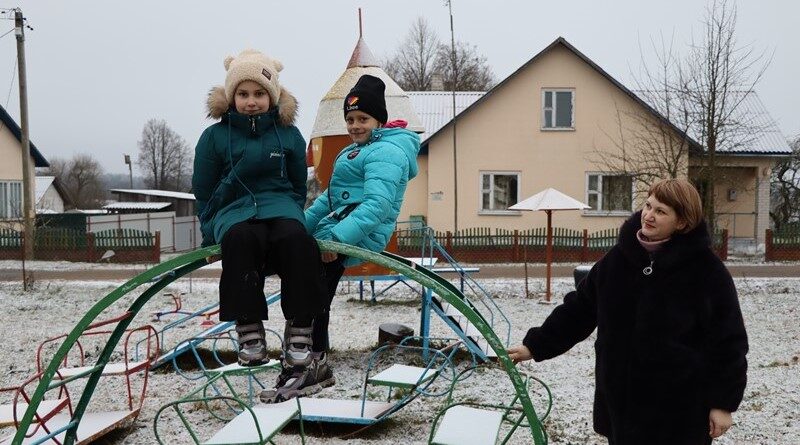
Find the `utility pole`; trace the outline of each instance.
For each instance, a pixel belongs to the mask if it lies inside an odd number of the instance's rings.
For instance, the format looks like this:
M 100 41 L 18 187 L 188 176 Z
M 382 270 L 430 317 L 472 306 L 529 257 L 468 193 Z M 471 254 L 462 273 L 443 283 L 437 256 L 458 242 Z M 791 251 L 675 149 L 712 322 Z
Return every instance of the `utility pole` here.
M 26 70 L 24 44 L 24 18 L 20 8 L 15 8 L 15 34 L 17 42 L 18 72 L 20 99 L 21 138 L 23 177 L 23 217 L 25 242 L 24 255 L 26 259 L 32 260 L 34 249 L 34 222 L 35 216 L 33 203 L 34 193 L 30 162 L 30 148 L 28 114 Z
M 124 154 L 124 163 L 128 165 L 129 169 L 130 189 L 133 189 L 132 168 L 132 165 L 130 157 L 128 154 Z
M 452 0 L 447 0 L 449 10 L 451 38 L 451 59 L 453 74 L 451 87 L 452 91 L 452 111 L 453 117 L 452 121 L 453 127 L 453 152 L 454 196 L 454 234 L 457 235 L 458 231 L 458 175 L 457 152 L 457 121 L 456 98 L 457 71 L 456 54 L 454 39 L 454 30 L 452 8 Z

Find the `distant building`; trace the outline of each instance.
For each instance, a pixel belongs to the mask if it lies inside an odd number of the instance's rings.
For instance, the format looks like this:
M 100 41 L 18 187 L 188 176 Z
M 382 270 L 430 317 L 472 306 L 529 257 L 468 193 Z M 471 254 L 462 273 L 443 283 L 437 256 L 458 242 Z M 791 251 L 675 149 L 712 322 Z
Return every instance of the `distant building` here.
M 22 216 L 23 198 L 23 189 L 22 185 L 23 175 L 21 141 L 21 130 L 19 126 L 11 117 L 1 105 L 0 107 L 0 159 L 3 159 L 0 163 L 0 220 L 19 220 Z M 29 154 L 31 159 L 29 172 L 32 178 L 35 174 L 34 167 L 49 167 L 49 163 L 31 141 Z M 21 230 L 21 225 L 14 227 Z
M 195 215 L 195 196 L 191 193 L 158 190 L 136 189 L 110 189 L 111 193 L 116 194 L 118 202 L 106 204 L 103 208 L 113 213 L 133 213 L 156 212 L 174 211 L 178 217 Z
M 57 214 L 65 212 L 65 208 L 72 205 L 72 200 L 60 180 L 53 176 L 37 176 L 35 179 L 35 206 L 37 214 Z

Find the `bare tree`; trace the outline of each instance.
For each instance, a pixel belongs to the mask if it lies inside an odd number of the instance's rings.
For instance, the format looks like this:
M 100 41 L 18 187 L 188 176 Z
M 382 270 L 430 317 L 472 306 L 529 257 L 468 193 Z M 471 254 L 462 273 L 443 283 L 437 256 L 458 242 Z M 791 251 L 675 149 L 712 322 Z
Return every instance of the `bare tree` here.
M 462 42 L 457 42 L 455 50 L 455 72 L 453 68 L 453 54 L 450 45 L 441 43 L 437 34 L 423 17 L 418 17 L 394 54 L 382 62 L 383 68 L 405 91 L 417 91 L 452 90 L 453 83 L 458 91 L 486 91 L 494 85 L 494 76 L 485 56 L 479 54 L 476 47 Z M 442 82 L 437 82 L 437 77 Z
M 455 91 L 486 91 L 494 86 L 494 76 L 485 56 L 479 54 L 476 47 L 463 42 L 456 42 L 455 55 L 449 45 L 439 45 L 435 71 L 442 76 L 444 90 L 451 91 L 455 82 Z M 452 58 L 455 57 L 455 65 Z
M 91 154 L 77 154 L 69 160 L 54 158 L 50 160 L 49 174 L 59 178 L 73 202 L 74 208 L 85 209 L 98 209 L 104 204 L 105 186 L 102 179 L 104 172 L 98 161 Z
M 384 69 L 404 90 L 413 91 L 430 91 L 433 86 L 434 67 L 440 42 L 438 36 L 424 17 L 419 16 L 416 20 L 393 56 L 383 62 Z
M 610 142 L 610 147 L 605 144 L 596 148 L 590 156 L 603 170 L 629 176 L 639 185 L 635 190 L 647 190 L 651 183 L 661 178 L 675 178 L 685 175 L 688 169 L 688 158 L 691 147 L 691 141 L 687 134 L 691 125 L 689 109 L 686 98 L 676 93 L 670 84 L 678 71 L 679 61 L 675 54 L 672 37 L 668 42 L 662 34 L 658 42 L 650 41 L 657 63 L 650 65 L 642 63 L 640 72 L 634 77 L 637 93 L 657 114 L 640 107 L 629 108 L 615 103 L 616 129 L 612 132 L 602 129 Z M 645 59 L 640 45 L 640 58 Z
M 771 59 L 765 52 L 756 52 L 752 46 L 740 46 L 736 40 L 737 9 L 735 4 L 728 0 L 710 0 L 703 23 L 703 34 L 699 42 L 692 42 L 689 52 L 681 67 L 673 88 L 690 106 L 692 133 L 696 135 L 703 148 L 701 167 L 698 171 L 704 207 L 704 215 L 710 227 L 715 227 L 715 202 L 714 191 L 719 176 L 717 153 L 734 149 L 749 144 L 757 130 L 742 110 L 742 104 L 751 93 L 762 77 Z
M 792 156 L 776 164 L 772 172 L 771 185 L 771 207 L 770 216 L 776 231 L 789 222 L 800 223 L 800 134 L 791 142 Z
M 165 120 L 151 119 L 144 126 L 141 139 L 138 143 L 139 147 L 138 164 L 143 171 L 146 185 L 154 189 L 184 191 L 188 190 L 190 177 L 189 171 L 191 167 L 191 153 L 188 145 L 183 138 L 170 128 Z

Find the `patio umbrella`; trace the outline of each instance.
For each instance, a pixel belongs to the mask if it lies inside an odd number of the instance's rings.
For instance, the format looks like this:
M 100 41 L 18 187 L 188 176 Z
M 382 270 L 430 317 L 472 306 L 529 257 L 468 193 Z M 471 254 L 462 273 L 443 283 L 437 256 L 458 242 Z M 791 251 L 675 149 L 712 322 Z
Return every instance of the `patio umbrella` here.
M 547 215 L 546 261 L 546 301 L 550 303 L 551 295 L 551 274 L 552 252 L 552 212 L 559 210 L 578 210 L 590 208 L 589 206 L 559 191 L 552 188 L 548 188 L 508 208 L 511 210 L 545 211 Z

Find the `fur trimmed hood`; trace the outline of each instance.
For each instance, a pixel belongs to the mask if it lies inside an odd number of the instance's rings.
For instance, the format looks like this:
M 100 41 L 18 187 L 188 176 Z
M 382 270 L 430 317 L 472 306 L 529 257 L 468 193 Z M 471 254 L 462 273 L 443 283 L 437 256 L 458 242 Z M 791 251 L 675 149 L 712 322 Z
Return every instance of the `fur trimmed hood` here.
M 297 114 L 298 104 L 296 98 L 285 88 L 281 87 L 281 91 L 280 98 L 278 102 L 278 120 L 282 126 L 294 125 Z M 210 91 L 208 95 L 207 102 L 208 117 L 215 119 L 220 119 L 228 110 L 230 106 L 226 98 L 224 86 L 215 86 Z

